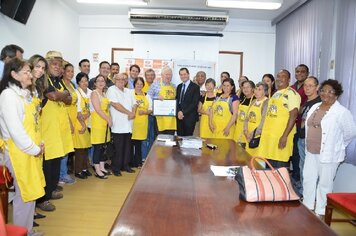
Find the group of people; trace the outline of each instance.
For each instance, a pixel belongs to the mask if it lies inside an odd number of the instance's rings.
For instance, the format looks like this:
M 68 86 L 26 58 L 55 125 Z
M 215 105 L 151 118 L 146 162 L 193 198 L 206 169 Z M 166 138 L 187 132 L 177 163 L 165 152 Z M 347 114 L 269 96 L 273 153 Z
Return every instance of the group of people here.
M 146 81 L 141 78 L 133 78 L 124 73 L 119 74 L 119 66 L 116 62 L 110 65 L 107 61 L 100 63 L 99 74 L 89 81 L 90 64 L 89 60 L 84 59 L 79 62 L 80 72 L 74 77 L 74 66 L 64 60 L 60 52 L 54 51 L 49 51 L 46 56 L 34 55 L 28 60 L 23 60 L 23 49 L 15 45 L 8 45 L 1 50 L 1 57 L 0 108 L 1 150 L 4 154 L 3 162 L 13 176 L 15 192 L 13 199 L 13 223 L 28 228 L 28 235 L 40 235 L 44 233 L 33 230 L 34 220 L 45 216 L 35 212 L 35 206 L 44 211 L 54 211 L 57 207 L 49 200 L 62 198 L 62 184 L 72 184 L 76 181 L 68 172 L 68 157 L 74 156 L 73 170 L 75 178 L 86 179 L 94 174 L 98 179 L 107 179 L 109 175 L 121 176 L 121 171 L 134 172 L 132 168 L 142 166 L 142 155 L 146 156 L 154 140 L 148 133 L 148 116 L 151 110 L 151 100 L 143 90 L 148 90 L 145 86 Z M 106 149 L 112 139 L 115 147 L 115 153 L 111 157 L 111 162 L 107 163 Z M 147 76 L 154 80 L 154 70 L 146 71 Z M 141 68 L 135 65 L 132 68 L 133 74 Z M 131 133 L 133 140 L 137 141 L 131 147 Z M 91 163 L 94 173 L 89 170 Z M 133 90 L 125 87 L 134 86 Z
M 215 88 L 215 80 L 207 79 L 205 83 L 206 92 L 201 97 L 198 108 L 201 115 L 200 124 L 200 135 L 204 138 L 221 138 L 232 139 L 244 147 L 250 155 L 265 157 L 270 163 L 275 168 L 292 166 L 294 184 L 305 205 L 321 217 L 325 216 L 326 194 L 332 192 L 334 180 L 338 166 L 344 161 L 346 147 L 356 135 L 356 126 L 351 112 L 337 101 L 338 97 L 343 93 L 342 85 L 336 80 L 328 79 L 319 84 L 319 80 L 313 76 L 309 76 L 309 68 L 302 63 L 295 68 L 296 82 L 290 86 L 291 75 L 289 71 L 283 69 L 278 72 L 276 80 L 272 74 L 266 74 L 262 77 L 262 81 L 255 84 L 245 76 L 239 77 L 239 88 L 235 88 L 234 81 L 230 78 L 225 78 L 226 72 L 221 74 L 221 88 Z
M 295 183 L 306 206 L 320 215 L 325 215 L 326 194 L 332 191 L 332 186 L 338 165 L 345 159 L 345 147 L 356 135 L 356 125 L 350 112 L 336 100 L 344 92 L 338 80 L 324 80 L 320 86 L 317 78 L 309 75 L 308 66 L 301 64 L 296 67 L 296 83 L 290 87 L 291 73 L 285 69 L 278 71 L 276 78 L 271 74 L 265 74 L 257 85 L 245 76 L 240 77 L 237 86 L 228 72 L 221 72 L 219 88 L 213 78 L 206 78 L 205 71 L 199 71 L 192 80 L 188 68 L 180 68 L 179 75 L 182 82 L 177 86 L 172 83 L 173 72 L 170 67 L 161 68 L 161 79 L 156 79 L 155 71 L 151 69 L 146 70 L 143 78 L 139 76 L 141 69 L 138 65 L 131 65 L 128 74 L 120 72 L 120 64 L 104 61 L 99 64 L 99 75 L 89 80 L 90 60 L 84 59 L 79 62 L 80 71 L 75 77 L 76 84 L 72 83 L 74 76 L 74 66 L 64 60 L 60 52 L 50 50 L 45 57 L 34 55 L 28 60 L 22 60 L 23 49 L 15 45 L 7 45 L 1 52 L 3 71 L 0 86 L 0 122 L 5 164 L 14 178 L 15 193 L 14 202 L 14 224 L 27 227 L 30 235 L 41 235 L 32 230 L 36 206 L 45 211 L 55 211 L 55 206 L 49 200 L 63 198 L 61 183 L 71 184 L 76 181 L 68 172 L 68 157 L 74 156 L 74 176 L 83 180 L 92 175 L 89 166 L 93 165 L 94 175 L 100 179 L 107 179 L 109 175 L 120 176 L 122 171 L 133 173 L 133 167 L 140 167 L 147 156 L 157 134 L 176 134 L 180 136 L 192 136 L 198 121 L 200 138 L 231 139 L 240 144 L 250 155 L 266 157 L 274 167 L 289 167 L 292 160 Z M 176 116 L 153 116 L 152 105 L 155 100 L 176 99 Z M 108 147 L 111 142 L 114 148 L 110 169 L 106 168 Z

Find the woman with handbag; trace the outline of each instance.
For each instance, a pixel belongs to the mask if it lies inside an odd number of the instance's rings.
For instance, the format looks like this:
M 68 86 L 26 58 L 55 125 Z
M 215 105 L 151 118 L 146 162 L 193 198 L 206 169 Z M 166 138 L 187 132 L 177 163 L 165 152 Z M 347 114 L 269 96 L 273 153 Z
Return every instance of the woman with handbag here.
M 78 85 L 78 89 L 76 91 L 78 100 L 77 101 L 77 118 L 73 124 L 74 128 L 74 133 L 73 142 L 75 153 L 75 175 L 77 178 L 84 179 L 92 175 L 88 169 L 88 148 L 91 148 L 90 135 L 88 129 L 88 124 L 90 115 L 89 102 L 91 91 L 88 87 L 88 75 L 82 72 L 79 72 L 76 77 L 76 81 Z
M 258 82 L 256 86 L 254 93 L 255 98 L 252 103 L 248 111 L 247 112 L 247 116 L 244 122 L 244 128 L 243 132 L 245 137 L 247 141 L 246 150 L 252 157 L 258 155 L 257 150 L 258 150 L 259 140 L 267 110 L 268 100 L 267 95 L 268 97 L 268 85 L 262 82 Z
M 38 121 L 39 113 L 38 105 L 33 98 L 31 93 L 28 89 L 32 83 L 32 76 L 30 67 L 28 63 L 15 57 L 5 64 L 4 73 L 0 85 L 0 122 L 1 132 L 5 142 L 5 164 L 13 176 L 15 189 L 15 195 L 13 201 L 13 223 L 17 225 L 23 226 L 28 229 L 28 235 L 32 235 L 37 234 L 32 230 L 35 205 L 35 200 L 41 197 L 45 194 L 44 190 L 45 182 L 42 169 L 37 158 L 41 158 L 44 151 L 44 144 L 38 139 L 40 130 Z
M 210 129 L 209 126 L 209 117 L 211 110 L 212 105 L 215 100 L 216 96 L 215 89 L 216 83 L 214 79 L 210 78 L 206 80 L 205 85 L 206 91 L 205 96 L 201 96 L 200 101 L 198 105 L 198 111 L 201 115 L 200 120 L 200 137 L 203 138 L 213 138 L 213 134 Z
M 254 98 L 254 93 L 255 85 L 253 81 L 247 80 L 242 82 L 241 87 L 242 92 L 244 96 L 243 100 L 239 100 L 242 102 L 239 105 L 235 131 L 234 138 L 234 140 L 238 143 L 243 147 L 245 147 L 247 142 L 245 137 L 243 133 L 244 123 L 247 117 L 247 112 Z
M 105 169 L 105 165 L 104 146 L 111 140 L 110 129 L 108 128 L 112 126 L 112 120 L 109 113 L 109 101 L 104 90 L 106 86 L 105 78 L 99 74 L 94 80 L 94 89 L 91 95 L 91 103 L 94 110 L 91 111 L 91 142 L 94 148 L 93 155 L 93 160 L 95 171 L 94 175 L 98 178 L 103 179 L 107 179 L 107 176 L 111 173 Z
M 307 114 L 305 125 L 306 144 L 305 147 L 306 154 L 303 172 L 303 202 L 309 209 L 314 210 L 317 215 L 325 216 L 326 194 L 332 192 L 333 186 L 333 181 L 336 175 L 337 169 L 341 162 L 344 161 L 346 153 L 345 151 L 346 147 L 356 136 L 356 126 L 351 112 L 337 101 L 338 97 L 343 93 L 342 85 L 336 80 L 328 79 L 321 84 L 320 94 L 321 102 L 317 103 L 311 107 Z
M 209 117 L 209 127 L 211 131 L 214 135 L 214 138 L 227 139 L 234 139 L 235 124 L 237 116 L 238 111 L 239 99 L 235 91 L 235 84 L 232 78 L 223 80 L 222 89 L 223 93 L 215 99 L 212 105 L 212 111 Z
M 143 140 L 146 140 L 148 131 L 148 116 L 152 111 L 152 104 L 150 96 L 142 91 L 145 84 L 143 77 L 137 77 L 134 81 L 133 86 L 134 84 L 134 90 L 133 90 L 137 105 L 136 114 L 133 122 L 132 143 L 132 157 L 131 161 L 133 167 L 141 167 L 143 159 L 141 149 L 141 144 Z

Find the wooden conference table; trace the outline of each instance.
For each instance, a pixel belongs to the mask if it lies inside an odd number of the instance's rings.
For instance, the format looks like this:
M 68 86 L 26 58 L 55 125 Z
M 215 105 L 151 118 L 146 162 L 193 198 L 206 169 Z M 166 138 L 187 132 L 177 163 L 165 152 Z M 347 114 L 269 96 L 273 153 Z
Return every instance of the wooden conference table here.
M 185 149 L 178 147 L 168 147 L 156 141 L 152 148 L 146 161 L 122 207 L 108 235 L 161 235 L 165 236 L 180 235 L 285 235 L 289 236 L 296 235 L 300 236 L 313 235 L 336 235 L 327 225 L 322 222 L 310 211 L 298 201 L 278 203 L 249 203 L 239 200 L 239 192 L 237 183 L 224 177 L 215 177 L 210 169 L 210 165 L 247 165 L 251 157 L 239 146 L 232 141 L 224 140 L 209 140 L 209 142 L 218 145 L 218 150 L 211 150 L 205 147 L 201 150 Z

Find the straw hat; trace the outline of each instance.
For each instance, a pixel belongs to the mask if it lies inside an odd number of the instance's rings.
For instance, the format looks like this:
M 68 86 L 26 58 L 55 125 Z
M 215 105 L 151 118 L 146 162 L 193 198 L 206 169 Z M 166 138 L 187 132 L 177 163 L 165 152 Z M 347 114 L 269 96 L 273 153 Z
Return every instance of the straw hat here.
M 63 58 L 61 53 L 57 51 L 48 51 L 45 58 L 47 59 L 45 60 L 49 60 L 58 59 L 63 60 Z

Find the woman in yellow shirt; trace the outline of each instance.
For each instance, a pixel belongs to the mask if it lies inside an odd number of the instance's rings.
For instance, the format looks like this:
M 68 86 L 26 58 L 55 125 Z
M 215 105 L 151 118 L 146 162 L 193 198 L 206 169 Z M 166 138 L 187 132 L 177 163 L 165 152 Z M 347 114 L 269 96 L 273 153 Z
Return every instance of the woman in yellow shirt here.
M 138 77 L 134 82 L 134 88 L 133 92 L 137 103 L 136 115 L 133 123 L 132 144 L 133 148 L 132 152 L 131 165 L 133 167 L 138 167 L 142 166 L 142 161 L 143 159 L 141 149 L 141 144 L 144 139 L 145 141 L 147 137 L 148 127 L 148 116 L 152 111 L 152 105 L 150 96 L 143 92 L 142 89 L 145 84 L 143 77 Z
M 262 129 L 266 115 L 268 102 L 268 85 L 262 82 L 258 82 L 256 86 L 255 91 L 254 89 L 255 98 L 252 103 L 247 112 L 247 116 L 244 122 L 244 130 L 243 128 L 244 135 L 247 141 L 246 150 L 249 154 L 253 156 L 258 155 L 258 147 L 255 148 L 249 147 L 249 142 L 255 137 L 257 138 L 261 136 Z
M 223 93 L 216 98 L 212 105 L 212 111 L 209 117 L 209 126 L 214 138 L 227 139 L 234 139 L 235 124 L 237 116 L 238 111 L 239 99 L 235 92 L 236 88 L 233 79 L 229 78 L 224 80 L 222 85 L 222 89 Z
M 198 111 L 201 115 L 200 122 L 200 137 L 203 138 L 213 138 L 213 134 L 210 129 L 209 126 L 209 117 L 211 110 L 212 105 L 215 100 L 216 96 L 216 93 L 214 92 L 216 84 L 215 80 L 210 78 L 206 80 L 205 85 L 206 91 L 205 96 L 202 96 L 198 106 Z
M 31 93 L 28 89 L 32 83 L 32 77 L 30 65 L 26 62 L 15 57 L 5 64 L 3 77 L 0 83 L 0 123 L 1 133 L 5 143 L 4 162 L 14 179 L 15 195 L 13 201 L 13 223 L 20 226 L 26 227 L 30 236 L 34 233 L 32 230 L 35 205 L 35 200 L 41 197 L 45 194 L 44 188 L 45 184 L 44 176 L 42 168 L 39 164 L 44 152 L 44 144 L 38 139 L 40 130 L 38 120 L 39 115 L 38 102 L 33 97 Z
M 36 137 L 36 142 L 42 142 L 41 127 L 41 117 L 42 101 L 44 97 L 44 93 L 48 88 L 48 80 L 44 77 L 48 70 L 48 64 L 45 58 L 37 54 L 32 56 L 29 60 L 30 68 L 31 68 L 32 80 L 31 90 L 33 94 L 34 103 L 36 107 L 36 111 L 38 112 L 38 116 L 36 117 L 36 121 L 41 132 L 36 132 L 37 136 Z M 43 159 L 39 158 L 38 157 L 37 162 L 38 166 L 42 169 Z M 41 218 L 46 217 L 43 215 L 35 212 L 35 218 Z M 34 221 L 34 226 L 36 223 Z
M 88 148 L 91 147 L 90 136 L 88 129 L 88 123 L 90 115 L 89 104 L 89 99 L 91 91 L 88 87 L 88 75 L 82 72 L 79 72 L 76 77 L 76 81 L 78 85 L 78 89 L 76 91 L 78 99 L 77 104 L 77 118 L 73 124 L 74 128 L 74 135 L 73 142 L 75 153 L 75 177 L 82 179 L 86 179 L 87 177 L 92 175 L 88 169 Z
M 93 160 L 95 171 L 94 175 L 98 178 L 103 179 L 107 179 L 107 175 L 111 174 L 105 167 L 104 144 L 110 142 L 111 138 L 110 133 L 110 128 L 112 125 L 112 120 L 109 113 L 109 101 L 104 90 L 106 86 L 105 78 L 99 74 L 94 80 L 94 89 L 90 97 L 92 105 L 94 110 L 91 111 L 91 130 L 90 134 L 91 138 L 91 142 L 93 146 Z
M 247 146 L 246 145 L 246 140 L 243 132 L 244 122 L 247 117 L 247 112 L 254 98 L 254 93 L 255 85 L 253 81 L 245 80 L 247 81 L 242 82 L 241 87 L 241 91 L 244 96 L 242 100 L 240 98 L 240 103 L 238 109 L 238 114 L 236 124 L 235 132 L 234 136 L 234 140 L 238 143 L 243 147 Z
M 64 66 L 64 71 L 62 79 L 62 83 L 64 87 L 70 94 L 72 98 L 71 104 L 66 106 L 68 112 L 70 124 L 71 128 L 72 138 L 74 138 L 74 124 L 77 117 L 77 103 L 78 97 L 73 84 L 71 81 L 73 79 L 74 73 L 74 68 L 72 64 L 68 63 Z M 71 152 L 61 159 L 60 174 L 59 183 L 62 184 L 72 184 L 76 181 L 68 174 L 68 169 L 67 165 L 68 161 L 68 157 L 74 158 L 73 157 L 74 152 Z

